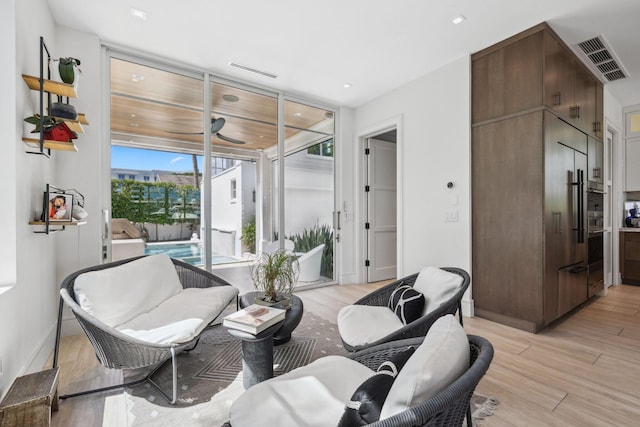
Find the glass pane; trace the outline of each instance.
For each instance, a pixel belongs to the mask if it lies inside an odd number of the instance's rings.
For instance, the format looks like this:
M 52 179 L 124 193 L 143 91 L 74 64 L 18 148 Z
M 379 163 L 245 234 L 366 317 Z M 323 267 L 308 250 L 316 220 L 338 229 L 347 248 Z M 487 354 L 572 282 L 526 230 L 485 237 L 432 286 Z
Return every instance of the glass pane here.
M 300 263 L 300 276 L 297 287 L 334 280 L 334 264 L 333 260 L 334 246 L 333 214 L 334 210 L 334 117 L 332 112 L 292 101 L 285 101 L 285 128 L 284 199 L 285 237 L 293 242 L 295 251 Z
M 199 240 L 197 233 L 200 227 L 200 187 L 203 147 L 202 125 L 203 115 L 203 80 L 128 61 L 111 58 L 111 134 L 112 218 L 112 259 L 116 260 L 145 253 L 165 253 L 193 264 L 201 264 Z

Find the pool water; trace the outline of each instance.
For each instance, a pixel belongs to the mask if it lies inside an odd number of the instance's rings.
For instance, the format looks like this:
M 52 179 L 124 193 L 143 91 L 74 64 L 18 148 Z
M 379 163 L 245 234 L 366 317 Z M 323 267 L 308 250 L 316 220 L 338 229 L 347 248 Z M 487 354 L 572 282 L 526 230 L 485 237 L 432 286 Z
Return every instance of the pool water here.
M 182 260 L 192 265 L 204 265 L 204 249 L 199 247 L 197 243 L 155 243 L 147 244 L 145 248 L 145 255 L 165 254 L 173 258 Z M 234 258 L 220 255 L 212 255 L 212 264 L 219 264 L 237 262 L 238 260 Z

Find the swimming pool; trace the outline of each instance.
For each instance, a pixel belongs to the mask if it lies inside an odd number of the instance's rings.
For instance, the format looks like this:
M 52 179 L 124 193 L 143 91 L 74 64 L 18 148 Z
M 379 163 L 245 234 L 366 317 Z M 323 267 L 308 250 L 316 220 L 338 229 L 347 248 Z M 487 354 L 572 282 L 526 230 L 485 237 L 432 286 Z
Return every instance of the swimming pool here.
M 182 260 L 192 265 L 204 265 L 204 249 L 198 246 L 198 243 L 186 242 L 173 242 L 161 243 L 147 243 L 145 249 L 145 255 L 161 254 L 165 254 L 173 258 Z M 232 257 L 217 255 L 212 255 L 212 265 L 219 264 L 238 262 L 239 260 Z

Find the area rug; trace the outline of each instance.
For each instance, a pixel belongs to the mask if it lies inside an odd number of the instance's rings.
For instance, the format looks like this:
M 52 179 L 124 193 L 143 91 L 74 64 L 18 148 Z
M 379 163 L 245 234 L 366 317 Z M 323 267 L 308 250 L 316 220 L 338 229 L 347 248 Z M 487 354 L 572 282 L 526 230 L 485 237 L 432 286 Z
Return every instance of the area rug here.
M 230 336 L 224 327 L 216 326 L 206 331 L 195 349 L 188 353 L 183 353 L 178 356 L 178 400 L 175 405 L 170 405 L 159 392 L 148 384 L 127 388 L 126 393 L 128 426 L 219 426 L 228 420 L 230 404 L 244 391 L 242 383 L 241 341 Z M 293 333 L 292 338 L 288 343 L 274 347 L 274 376 L 280 375 L 297 367 L 305 365 L 325 355 L 346 355 L 339 336 L 336 325 L 326 321 L 310 312 L 305 312 L 301 322 Z M 171 388 L 171 364 L 166 364 L 154 377 L 161 387 L 168 392 Z M 127 372 L 128 378 L 135 378 L 144 373 L 138 372 Z
M 229 335 L 223 327 L 217 326 L 206 331 L 195 349 L 188 353 L 178 355 L 178 402 L 172 406 L 158 391 L 147 383 L 134 387 L 130 387 L 125 390 L 127 426 L 220 426 L 228 420 L 230 406 L 244 391 L 242 380 L 241 342 Z M 293 333 L 292 338 L 288 343 L 274 347 L 274 375 L 277 376 L 296 368 L 307 364 L 325 355 L 344 355 L 348 354 L 342 345 L 336 325 L 326 321 L 310 312 L 305 312 L 302 321 Z M 490 399 L 474 395 L 474 421 L 490 414 L 495 406 L 490 405 Z M 155 378 L 161 387 L 168 392 L 171 388 L 171 367 L 169 363 L 156 373 Z M 129 380 L 145 373 L 138 371 L 126 372 Z

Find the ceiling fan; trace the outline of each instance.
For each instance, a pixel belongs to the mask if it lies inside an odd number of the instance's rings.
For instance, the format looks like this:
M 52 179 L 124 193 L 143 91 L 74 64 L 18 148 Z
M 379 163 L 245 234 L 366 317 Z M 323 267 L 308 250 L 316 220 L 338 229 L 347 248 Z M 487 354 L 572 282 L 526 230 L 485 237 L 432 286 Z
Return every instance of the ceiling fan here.
M 216 136 L 223 141 L 235 144 L 241 145 L 246 144 L 245 142 L 240 140 L 228 137 L 220 133 L 221 128 L 222 129 L 226 122 L 224 118 L 220 117 L 221 118 L 211 118 L 211 134 Z M 203 135 L 205 132 L 184 132 L 166 131 L 169 133 L 187 135 Z

